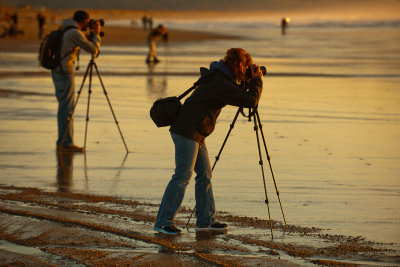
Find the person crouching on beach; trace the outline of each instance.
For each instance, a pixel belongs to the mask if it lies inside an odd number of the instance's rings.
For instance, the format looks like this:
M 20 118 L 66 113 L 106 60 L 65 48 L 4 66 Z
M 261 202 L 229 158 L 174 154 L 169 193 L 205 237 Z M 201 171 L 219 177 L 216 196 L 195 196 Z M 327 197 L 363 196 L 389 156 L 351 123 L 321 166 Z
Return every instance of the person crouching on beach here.
M 196 231 L 213 230 L 227 230 L 227 224 L 216 221 L 216 213 L 213 192 L 211 183 L 212 171 L 205 142 L 205 138 L 213 132 L 216 122 L 222 108 L 228 105 L 251 108 L 256 107 L 260 98 L 263 84 L 262 80 L 263 76 L 259 66 L 253 64 L 251 55 L 241 48 L 230 48 L 222 60 L 211 62 L 210 69 L 200 68 L 201 76 L 199 80 L 199 85 L 185 102 L 177 118 L 170 128 L 171 136 L 175 146 L 175 172 L 165 190 L 154 227 L 155 231 L 167 234 L 180 234 L 181 230 L 175 226 L 174 219 L 182 202 L 186 188 L 194 171 L 196 172 L 195 183 L 196 215 Z M 246 78 L 246 70 L 251 66 L 251 76 Z M 250 77 L 246 90 L 240 87 Z
M 168 31 L 166 27 L 161 24 L 154 29 L 152 29 L 147 37 L 147 43 L 149 47 L 149 53 L 146 59 L 146 63 L 157 63 L 161 61 L 157 58 L 155 42 L 160 36 L 164 42 L 168 42 Z
M 55 93 L 59 104 L 58 109 L 58 130 L 57 151 L 79 152 L 83 152 L 85 148 L 74 145 L 73 138 L 73 123 L 72 116 L 68 123 L 68 118 L 73 108 L 75 100 L 75 89 L 74 66 L 80 48 L 82 48 L 93 55 L 97 55 L 99 53 L 100 41 L 100 32 L 101 26 L 99 21 L 96 21 L 92 27 L 93 35 L 90 42 L 82 31 L 86 31 L 89 25 L 89 14 L 85 11 L 79 10 L 74 13 L 73 18 L 69 18 L 63 21 L 61 26 L 64 30 L 61 48 L 61 56 L 62 60 L 60 66 L 52 70 L 52 77 L 55 88 Z

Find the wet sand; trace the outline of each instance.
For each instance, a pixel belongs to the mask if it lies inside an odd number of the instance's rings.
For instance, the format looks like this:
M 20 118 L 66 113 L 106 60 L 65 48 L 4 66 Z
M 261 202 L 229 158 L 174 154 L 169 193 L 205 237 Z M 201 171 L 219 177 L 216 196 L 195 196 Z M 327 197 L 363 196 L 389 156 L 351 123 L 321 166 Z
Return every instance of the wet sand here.
M 385 262 L 396 261 L 388 256 L 390 250 L 376 243 L 366 241 L 360 237 L 333 236 L 321 233 L 321 229 L 300 227 L 273 222 L 275 240 L 269 237 L 268 221 L 261 219 L 237 216 L 227 213 L 220 214 L 219 219 L 229 223 L 231 229 L 226 233 L 195 233 L 193 224 L 189 224 L 189 230 L 184 230 L 181 236 L 168 236 L 155 233 L 152 229 L 156 213 L 157 205 L 136 201 L 126 200 L 113 197 L 61 192 L 47 192 L 39 189 L 8 186 L 0 186 L 0 237 L 0 260 L 7 265 L 30 264 L 37 266 L 69 265 L 73 262 L 90 266 L 102 266 L 106 265 L 125 266 L 289 266 L 316 264 L 332 266 L 357 266 L 349 261 L 340 261 L 344 257 L 349 258 L 354 257 L 380 261 L 384 258 Z M 191 210 L 184 207 L 179 212 L 178 226 L 184 228 Z M 303 242 L 287 243 L 288 236 L 292 239 L 299 239 Z M 280 236 L 286 236 L 286 241 L 282 241 Z M 1 248 L 7 246 L 8 252 Z M 312 244 L 306 240 L 313 240 Z

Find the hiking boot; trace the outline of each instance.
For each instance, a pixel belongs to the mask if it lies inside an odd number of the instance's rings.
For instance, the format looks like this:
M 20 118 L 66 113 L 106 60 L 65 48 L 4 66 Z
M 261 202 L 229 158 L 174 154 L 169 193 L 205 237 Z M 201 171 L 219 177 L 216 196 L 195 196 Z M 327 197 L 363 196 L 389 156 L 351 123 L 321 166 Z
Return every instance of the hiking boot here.
M 196 231 L 226 231 L 228 229 L 228 225 L 224 223 L 216 222 L 210 225 L 206 226 L 204 226 L 196 227 Z
M 154 228 L 153 229 L 158 232 L 161 233 L 173 235 L 177 235 L 182 233 L 180 229 L 179 229 L 175 226 L 163 226 L 165 227 L 154 226 Z
M 76 145 L 67 146 L 59 145 L 57 147 L 57 151 L 64 152 L 74 152 L 81 153 L 85 151 L 85 148 L 84 147 L 80 147 Z

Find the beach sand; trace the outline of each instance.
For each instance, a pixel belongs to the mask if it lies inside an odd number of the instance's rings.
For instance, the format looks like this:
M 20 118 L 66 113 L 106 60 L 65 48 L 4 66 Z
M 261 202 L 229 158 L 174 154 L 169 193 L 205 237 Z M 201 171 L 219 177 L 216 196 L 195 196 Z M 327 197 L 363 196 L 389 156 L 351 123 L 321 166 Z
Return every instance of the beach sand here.
M 89 266 L 242 266 L 299 266 L 313 264 L 333 266 L 357 266 L 352 263 L 328 260 L 324 257 L 334 257 L 338 259 L 357 253 L 378 256 L 383 250 L 375 248 L 375 245 L 360 238 L 354 238 L 321 234 L 320 229 L 299 227 L 291 225 L 286 226 L 273 221 L 276 240 L 265 241 L 264 237 L 270 230 L 264 227 L 269 223 L 265 220 L 236 216 L 225 213 L 219 215 L 219 219 L 229 223 L 233 230 L 224 233 L 194 232 L 194 224 L 189 224 L 189 231 L 183 230 L 182 236 L 170 236 L 156 233 L 152 230 L 158 205 L 142 202 L 125 200 L 107 196 L 98 196 L 66 192 L 48 192 L 34 188 L 0 186 L 0 239 L 0 261 L 7 266 L 21 265 L 50 266 L 58 265 L 67 266 L 75 262 Z M 304 243 L 292 243 L 280 240 L 282 234 L 288 237 L 300 237 L 304 240 L 309 238 L 321 240 L 321 248 Z M 183 207 L 179 210 L 180 218 L 175 222 L 183 229 L 191 210 Z M 285 254 L 297 260 L 300 265 L 286 260 Z M 1 249 L 2 246 L 8 246 L 8 251 Z

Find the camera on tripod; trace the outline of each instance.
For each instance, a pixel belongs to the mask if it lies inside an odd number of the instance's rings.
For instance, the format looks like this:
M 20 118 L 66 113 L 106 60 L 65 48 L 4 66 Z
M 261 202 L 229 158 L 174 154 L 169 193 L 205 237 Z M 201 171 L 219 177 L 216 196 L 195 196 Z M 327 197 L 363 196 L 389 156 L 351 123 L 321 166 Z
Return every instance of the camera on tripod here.
M 88 21 L 90 22 L 89 23 L 88 26 L 90 30 L 89 36 L 90 38 L 93 37 L 94 32 L 93 29 L 94 31 L 94 26 L 97 22 L 98 21 L 100 23 L 101 27 L 104 27 L 105 23 L 104 24 L 104 19 L 94 20 L 96 19 L 92 19 Z M 104 36 L 104 32 L 100 31 L 102 32 L 99 33 L 102 38 Z

